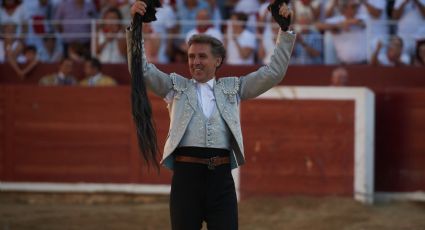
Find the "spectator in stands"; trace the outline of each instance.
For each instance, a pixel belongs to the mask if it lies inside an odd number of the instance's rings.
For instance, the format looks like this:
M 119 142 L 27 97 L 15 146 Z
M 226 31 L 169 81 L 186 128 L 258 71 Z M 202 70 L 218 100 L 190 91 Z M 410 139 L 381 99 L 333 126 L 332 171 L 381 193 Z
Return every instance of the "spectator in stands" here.
M 302 19 L 302 23 L 306 23 L 304 22 L 307 20 L 311 22 L 314 22 L 319 19 L 320 15 L 321 4 L 320 0 L 299 0 L 293 2 L 294 14 L 295 12 L 294 20 L 294 24 L 298 24 L 300 19 L 301 21 Z
M 102 66 L 99 60 L 95 58 L 90 58 L 84 61 L 84 69 L 85 77 L 80 83 L 81 86 L 87 86 L 91 87 L 100 86 L 114 86 L 117 84 L 115 80 L 111 77 L 103 74 L 101 71 Z
M 225 20 L 229 19 L 233 11 L 234 12 L 235 7 L 238 2 L 238 0 L 221 0 L 224 3 L 220 4 L 222 5 L 222 16 L 224 20 Z M 220 2 L 220 0 L 218 1 Z
M 223 18 L 219 7 L 217 1 L 218 0 L 206 0 L 209 6 L 209 13 L 211 20 L 212 18 L 213 25 L 215 29 L 221 31 L 222 22 Z
M 90 51 L 90 46 L 91 26 L 90 19 L 95 19 L 97 16 L 97 12 L 95 7 L 92 2 L 88 2 L 84 0 L 68 0 L 60 3 L 55 13 L 55 19 L 61 21 L 57 26 L 58 31 L 62 33 L 63 37 L 65 57 L 68 55 L 68 46 L 72 43 L 78 43 L 86 52 Z M 85 21 L 80 23 L 73 23 L 72 20 Z
M 414 66 L 421 67 L 425 67 L 425 40 L 419 40 L 421 41 L 417 41 L 416 51 L 415 54 L 415 58 L 413 64 Z
M 61 60 L 59 67 L 59 71 L 56 73 L 47 75 L 43 77 L 39 80 L 39 85 L 44 86 L 60 86 L 71 85 L 75 85 L 77 82 L 75 78 L 72 74 L 74 63 L 72 59 L 68 58 L 65 58 Z
M 225 36 L 225 45 L 227 52 L 226 57 L 227 55 L 226 63 L 232 65 L 249 65 L 255 63 L 254 58 L 254 52 L 256 48 L 256 38 L 254 33 L 249 31 L 246 27 L 247 20 L 248 18 L 246 14 L 236 12 L 232 14 L 227 30 L 227 34 Z
M 331 80 L 331 86 L 347 86 L 349 78 L 348 71 L 343 67 L 337 67 L 332 71 Z
M 260 3 L 259 0 L 239 0 L 236 4 L 233 12 L 238 12 L 243 13 L 247 15 L 246 28 L 250 31 L 255 33 L 256 31 L 257 21 L 257 17 L 258 11 L 260 7 Z
M 211 17 L 209 11 L 206 9 L 204 9 L 199 11 L 196 17 L 196 27 L 188 32 L 186 35 L 185 43 L 186 45 L 185 50 L 187 50 L 187 43 L 192 36 L 196 34 L 206 34 L 216 38 L 222 42 L 223 42 L 223 34 L 212 25 Z
M 297 35 L 296 45 L 295 45 L 293 53 L 293 57 L 291 60 L 291 64 L 313 64 L 317 65 L 323 63 L 322 58 L 323 50 L 323 46 L 321 34 L 312 26 L 313 22 L 313 18 L 305 14 L 300 14 L 297 18 L 298 23 L 294 25 L 294 29 Z
M 256 32 L 258 36 L 256 37 L 258 38 L 262 36 L 265 30 L 270 29 L 272 29 L 270 27 L 274 24 L 270 23 L 272 22 L 272 16 L 268 8 L 272 0 L 267 0 L 262 3 L 261 4 L 258 11 L 258 17 L 257 30 Z
M 341 0 L 328 0 L 324 7 L 325 9 L 324 16 L 325 18 L 329 18 L 340 15 L 341 14 L 339 4 L 338 2 Z
M 414 34 L 419 27 L 425 23 L 425 0 L 396 0 L 393 6 L 392 17 L 394 20 L 398 20 L 397 27 L 397 35 L 401 37 L 405 44 L 404 50 L 408 52 L 409 54 L 413 54 L 414 49 L 415 45 L 413 37 Z
M 364 16 L 358 15 L 359 4 L 354 0 L 341 0 L 341 9 L 342 15 L 326 19 L 324 23 L 319 22 L 316 25 L 319 30 L 328 31 L 333 32 L 333 40 L 335 47 L 336 53 L 340 63 L 349 64 L 362 64 L 366 63 L 367 57 L 367 42 L 364 18 Z
M 32 1 L 31 5 L 26 4 L 26 8 L 29 14 L 30 21 L 28 29 L 28 36 L 26 40 L 26 44 L 31 44 L 36 46 L 38 51 L 40 50 L 43 45 L 43 38 L 46 33 L 53 33 L 54 29 L 51 22 L 53 18 L 53 9 L 54 11 L 53 5 L 50 0 L 40 0 L 36 1 Z
M 199 0 L 184 0 L 179 4 L 177 4 L 177 10 L 178 20 L 181 20 L 180 31 L 182 38 L 186 38 L 185 37 L 188 32 L 196 27 L 195 21 L 197 15 L 200 10 L 204 9 L 208 9 L 208 5 L 205 1 Z M 191 24 L 190 21 L 194 21 Z
M 157 13 L 156 14 L 157 20 L 150 23 L 152 27 L 154 33 L 158 34 L 161 39 L 160 47 L 158 53 L 158 58 L 157 62 L 162 64 L 169 63 L 170 59 L 173 55 L 173 39 L 170 37 L 173 35 L 178 34 L 177 17 L 176 13 L 172 6 L 167 1 L 161 0 L 162 7 L 157 9 Z
M 20 54 L 22 53 L 24 46 L 23 42 L 18 37 L 17 32 L 16 34 L 17 29 L 17 25 L 13 23 L 6 23 L 1 25 L 1 31 L 3 34 L 2 38 L 0 40 L 0 63 L 3 63 L 9 60 L 16 60 L 18 59 Z
M 51 34 L 46 36 L 43 38 L 42 46 L 38 50 L 37 48 L 38 54 L 38 58 L 40 62 L 49 63 L 55 63 L 60 61 L 63 57 L 63 47 L 61 43 L 57 38 L 55 34 Z
M 28 30 L 28 26 L 27 21 L 29 18 L 28 13 L 25 8 L 21 2 L 21 0 L 3 0 L 1 5 L 0 14 L 0 23 L 16 24 L 17 28 L 17 34 L 21 36 L 21 35 L 25 36 Z
M 99 59 L 103 63 L 124 63 L 126 60 L 126 43 L 125 38 L 121 24 L 122 17 L 120 12 L 118 8 L 110 8 L 106 10 L 103 16 L 103 20 L 105 20 L 97 34 L 96 45 L 96 53 Z
M 275 22 L 273 18 L 270 19 L 272 20 L 266 22 L 264 30 L 260 37 L 259 35 L 258 38 L 258 46 L 257 59 L 263 64 L 269 64 L 271 61 L 271 57 L 273 54 L 275 48 L 276 40 L 279 31 L 279 27 Z
M 159 54 L 161 43 L 161 39 L 160 35 L 153 30 L 151 24 L 149 23 L 144 23 L 143 26 L 144 40 L 145 54 L 148 61 L 152 63 L 158 63 L 159 58 Z
M 135 1 L 134 0 L 128 1 L 130 0 L 122 0 L 119 9 L 123 18 L 123 20 L 131 20 L 131 14 L 130 10 L 131 6 L 131 3 Z
M 337 57 L 333 39 L 333 32 L 329 30 L 328 31 L 324 31 L 323 36 L 323 46 L 324 44 L 323 56 L 324 64 L 330 65 L 337 64 L 338 62 L 338 57 Z M 339 5 L 340 0 L 327 0 L 327 2 L 323 4 L 324 6 L 323 19 L 320 21 L 324 21 L 328 18 L 336 17 L 341 15 L 341 11 L 340 4 Z
M 35 46 L 29 45 L 31 46 L 26 46 L 23 51 L 23 57 L 19 64 L 18 63 L 16 59 L 10 59 L 9 62 L 12 67 L 16 73 L 18 77 L 22 80 L 26 77 L 29 72 L 34 69 L 39 62 L 37 58 L 37 51 Z
M 387 5 L 387 0 L 360 0 L 360 6 L 358 14 L 363 15 L 366 23 L 367 23 L 367 29 L 368 51 L 368 58 L 373 51 L 373 47 L 377 44 L 378 40 L 387 39 L 389 32 L 389 27 L 387 19 L 386 9 Z
M 118 8 L 124 20 L 128 20 L 132 19 L 130 18 L 131 12 L 130 14 L 130 9 L 131 3 L 130 5 L 129 0 L 101 0 L 99 9 L 100 15 L 104 15 L 106 11 L 107 11 L 111 8 Z M 134 0 L 131 1 L 134 2 Z
M 97 8 L 100 13 L 100 15 L 104 15 L 110 8 L 114 8 L 118 9 L 121 5 L 121 1 L 119 0 L 103 0 L 99 2 L 100 6 L 101 7 Z
M 403 41 L 400 37 L 396 36 L 392 36 L 385 50 L 382 49 L 383 45 L 381 41 L 378 42 L 376 50 L 372 53 L 371 64 L 377 66 L 381 65 L 382 66 L 405 66 L 410 64 L 410 57 L 407 53 L 403 52 Z
M 174 60 L 172 61 L 183 61 L 187 60 L 186 53 L 186 46 L 185 42 L 186 34 L 191 30 L 196 27 L 195 19 L 196 21 L 196 16 L 200 10 L 204 9 L 208 9 L 208 5 L 205 1 L 201 0 L 183 0 L 177 3 L 177 12 L 178 20 L 180 20 L 179 34 L 179 38 L 174 41 L 172 57 Z
M 90 56 L 90 54 L 89 52 L 84 45 L 78 42 L 71 42 L 67 47 L 67 57 L 71 58 L 74 62 L 78 63 L 82 63 L 85 59 L 86 58 Z

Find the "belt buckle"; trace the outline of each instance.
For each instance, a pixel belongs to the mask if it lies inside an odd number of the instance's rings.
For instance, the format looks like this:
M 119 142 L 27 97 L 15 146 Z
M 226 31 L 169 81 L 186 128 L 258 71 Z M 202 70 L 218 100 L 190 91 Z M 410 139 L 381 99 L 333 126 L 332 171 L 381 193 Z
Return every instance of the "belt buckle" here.
M 216 159 L 218 158 L 216 155 L 215 157 L 209 158 L 208 161 L 208 169 L 210 170 L 214 170 L 216 165 Z

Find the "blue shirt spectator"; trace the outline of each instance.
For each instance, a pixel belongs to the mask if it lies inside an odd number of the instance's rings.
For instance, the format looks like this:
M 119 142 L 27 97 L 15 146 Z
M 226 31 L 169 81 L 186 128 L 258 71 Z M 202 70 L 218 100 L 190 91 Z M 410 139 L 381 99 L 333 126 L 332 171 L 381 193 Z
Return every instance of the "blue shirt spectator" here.
M 196 27 L 196 16 L 200 10 L 205 9 L 209 9 L 209 6 L 205 1 L 201 0 L 185 0 L 178 4 L 177 5 L 177 13 L 178 19 L 182 21 L 182 23 L 180 29 L 180 34 L 182 37 L 182 40 L 188 32 Z M 191 21 L 193 22 L 188 22 Z
M 61 31 L 64 36 L 63 41 L 66 43 L 76 42 L 83 43 L 88 43 L 90 40 L 91 25 L 89 20 L 97 18 L 97 12 L 95 7 L 93 3 L 82 0 L 67 0 L 69 1 L 64 1 L 59 4 L 54 17 L 57 20 L 64 21 L 60 26 L 59 31 Z M 70 20 L 77 20 L 81 23 L 69 23 Z M 72 37 L 69 36 L 72 35 Z

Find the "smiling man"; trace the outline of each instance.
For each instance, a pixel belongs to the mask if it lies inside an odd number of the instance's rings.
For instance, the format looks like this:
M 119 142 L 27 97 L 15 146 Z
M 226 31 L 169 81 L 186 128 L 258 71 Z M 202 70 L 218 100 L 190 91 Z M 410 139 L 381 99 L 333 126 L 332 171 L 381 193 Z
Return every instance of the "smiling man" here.
M 191 78 L 186 78 L 175 73 L 167 74 L 157 69 L 155 65 L 148 63 L 143 54 L 142 61 L 144 77 L 147 87 L 157 95 L 164 98 L 167 103 L 170 116 L 170 127 L 163 153 L 161 164 L 173 171 L 170 201 L 171 224 L 173 230 L 198 230 L 202 228 L 202 222 L 206 222 L 209 230 L 233 230 L 238 229 L 238 213 L 236 193 L 231 170 L 245 163 L 242 135 L 240 123 L 240 100 L 255 98 L 280 82 L 285 75 L 295 40 L 295 35 L 287 31 L 290 19 L 287 23 L 282 25 L 277 38 L 274 54 L 269 65 L 263 66 L 256 71 L 240 77 L 232 77 L 216 78 L 216 71 L 222 64 L 225 58 L 226 51 L 222 43 L 217 39 L 207 35 L 193 35 L 188 42 L 188 62 Z M 137 0 L 131 9 L 132 17 L 137 13 L 143 15 L 146 11 L 146 3 Z M 284 2 L 273 12 L 283 18 L 290 18 L 292 13 Z M 127 32 L 129 70 L 132 64 L 131 53 L 133 46 L 131 38 L 132 25 Z M 281 18 L 281 22 L 287 20 Z

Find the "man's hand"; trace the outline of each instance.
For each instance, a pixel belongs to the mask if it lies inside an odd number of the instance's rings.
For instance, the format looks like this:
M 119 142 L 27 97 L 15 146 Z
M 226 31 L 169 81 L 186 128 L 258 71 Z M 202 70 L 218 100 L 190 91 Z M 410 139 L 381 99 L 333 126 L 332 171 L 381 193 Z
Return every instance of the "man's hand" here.
M 146 12 L 147 4 L 143 1 L 136 1 L 131 7 L 131 14 L 132 18 L 134 17 L 136 13 L 139 13 L 142 17 Z
M 291 19 L 293 15 L 293 11 L 289 9 L 288 5 L 286 4 L 290 1 L 288 0 L 275 0 L 274 2 L 270 4 L 268 8 L 272 14 L 272 15 L 275 20 L 279 25 L 283 31 L 287 31 L 291 23 Z
M 156 15 L 156 8 L 161 7 L 161 4 L 159 0 L 138 0 L 132 5 L 131 10 L 131 14 L 134 19 L 135 14 L 137 13 L 144 17 L 142 17 L 142 21 L 146 23 L 157 20 L 156 19 L 155 13 Z

